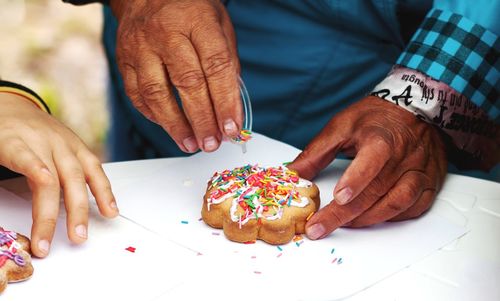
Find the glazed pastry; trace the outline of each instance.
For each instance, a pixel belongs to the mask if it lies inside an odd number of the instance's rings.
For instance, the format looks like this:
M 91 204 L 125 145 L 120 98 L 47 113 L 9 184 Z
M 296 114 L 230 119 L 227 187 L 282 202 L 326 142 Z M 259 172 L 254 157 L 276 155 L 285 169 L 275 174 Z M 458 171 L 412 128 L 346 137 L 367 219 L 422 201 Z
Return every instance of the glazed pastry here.
M 33 273 L 33 267 L 31 263 L 30 246 L 30 242 L 28 238 L 18 233 L 12 231 L 8 231 L 0 227 L 0 293 L 4 291 L 8 283 L 22 281 L 30 278 Z
M 305 225 L 309 217 L 318 210 L 320 203 L 318 187 L 313 183 L 299 177 L 297 173 L 288 169 L 284 166 L 266 168 L 255 165 L 247 165 L 242 167 L 215 173 L 208 183 L 202 209 L 202 217 L 205 222 L 212 227 L 222 229 L 229 240 L 240 242 L 251 242 L 259 239 L 274 245 L 287 243 L 297 234 L 305 234 Z

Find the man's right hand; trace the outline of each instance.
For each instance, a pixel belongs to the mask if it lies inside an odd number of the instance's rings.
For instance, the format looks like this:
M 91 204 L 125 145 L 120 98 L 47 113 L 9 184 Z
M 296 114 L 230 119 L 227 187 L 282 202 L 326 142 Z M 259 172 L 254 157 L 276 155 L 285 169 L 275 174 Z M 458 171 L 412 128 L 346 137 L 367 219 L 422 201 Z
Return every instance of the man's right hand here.
M 236 137 L 241 128 L 243 115 L 238 83 L 239 65 L 237 54 L 235 34 L 229 17 L 219 0 L 145 0 L 131 1 L 111 0 L 111 7 L 119 22 L 117 37 L 117 60 L 125 85 L 126 92 L 137 109 L 149 119 L 163 127 L 183 151 L 192 153 L 200 149 L 209 152 L 217 149 L 223 136 Z M 175 86 L 182 100 L 182 109 L 177 105 L 173 90 Z

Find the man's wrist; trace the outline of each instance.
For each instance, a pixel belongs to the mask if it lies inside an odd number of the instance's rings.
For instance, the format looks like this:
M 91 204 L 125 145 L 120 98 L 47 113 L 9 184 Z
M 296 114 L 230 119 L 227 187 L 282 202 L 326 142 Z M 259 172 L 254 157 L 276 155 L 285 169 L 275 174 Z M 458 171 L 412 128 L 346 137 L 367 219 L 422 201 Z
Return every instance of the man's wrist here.
M 461 152 L 470 154 L 476 161 L 488 160 L 488 154 L 499 150 L 495 145 L 498 141 L 500 126 L 491 121 L 486 113 L 467 98 L 445 84 L 415 70 L 399 66 L 395 66 L 388 76 L 374 88 L 372 95 L 393 103 L 412 113 L 421 119 L 440 128 L 450 139 L 457 149 Z

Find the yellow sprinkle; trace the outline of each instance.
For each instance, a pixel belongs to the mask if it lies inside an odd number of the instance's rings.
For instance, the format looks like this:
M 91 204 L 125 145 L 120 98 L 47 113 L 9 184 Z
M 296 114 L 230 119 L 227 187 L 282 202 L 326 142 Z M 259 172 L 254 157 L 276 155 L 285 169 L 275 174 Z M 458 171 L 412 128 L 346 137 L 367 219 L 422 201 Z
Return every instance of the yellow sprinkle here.
M 314 212 L 312 212 L 307 216 L 306 221 L 310 221 L 308 220 L 313 216 Z

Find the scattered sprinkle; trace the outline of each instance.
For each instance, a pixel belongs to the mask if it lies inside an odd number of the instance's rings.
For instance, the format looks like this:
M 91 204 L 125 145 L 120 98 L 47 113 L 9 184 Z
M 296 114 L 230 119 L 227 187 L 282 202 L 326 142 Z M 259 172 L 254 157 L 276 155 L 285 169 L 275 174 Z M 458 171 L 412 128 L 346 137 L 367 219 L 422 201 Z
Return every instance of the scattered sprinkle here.
M 250 257 L 252 258 L 250 259 L 254 259 L 258 258 L 254 255 Z
M 203 219 L 201 216 L 198 220 L 198 221 L 202 221 Z
M 277 246 L 277 248 L 279 251 L 283 251 L 284 250 L 280 247 L 282 246 Z
M 334 263 L 337 261 L 337 257 L 335 257 L 332 261 L 331 263 L 333 264 Z
M 282 253 L 279 253 L 277 256 L 277 258 L 281 257 L 282 255 Z
M 312 212 L 307 216 L 306 221 L 310 221 L 308 220 L 313 216 L 314 212 Z
M 295 242 L 299 241 L 303 239 L 301 235 L 295 235 L 293 239 L 293 242 Z
M 199 253 L 198 251 L 197 256 L 202 256 L 203 255 L 200 251 Z
M 257 241 L 247 241 L 245 242 L 243 243 L 245 244 L 253 244 Z
M 218 236 L 221 234 L 218 232 L 212 232 L 212 235 Z
M 338 262 L 336 263 L 338 264 L 342 264 L 343 262 L 342 258 L 339 258 Z
M 283 162 L 282 165 L 286 166 L 292 163 L 292 161 L 287 161 L 289 162 Z
M 190 222 L 183 220 L 180 222 L 183 224 L 187 224 Z
M 262 274 L 262 272 L 258 271 L 254 271 L 255 274 Z
M 131 253 L 135 253 L 136 249 L 135 247 L 130 246 L 128 247 L 124 250 L 131 252 Z
M 335 248 L 332 248 L 331 253 L 332 255 L 335 251 Z

